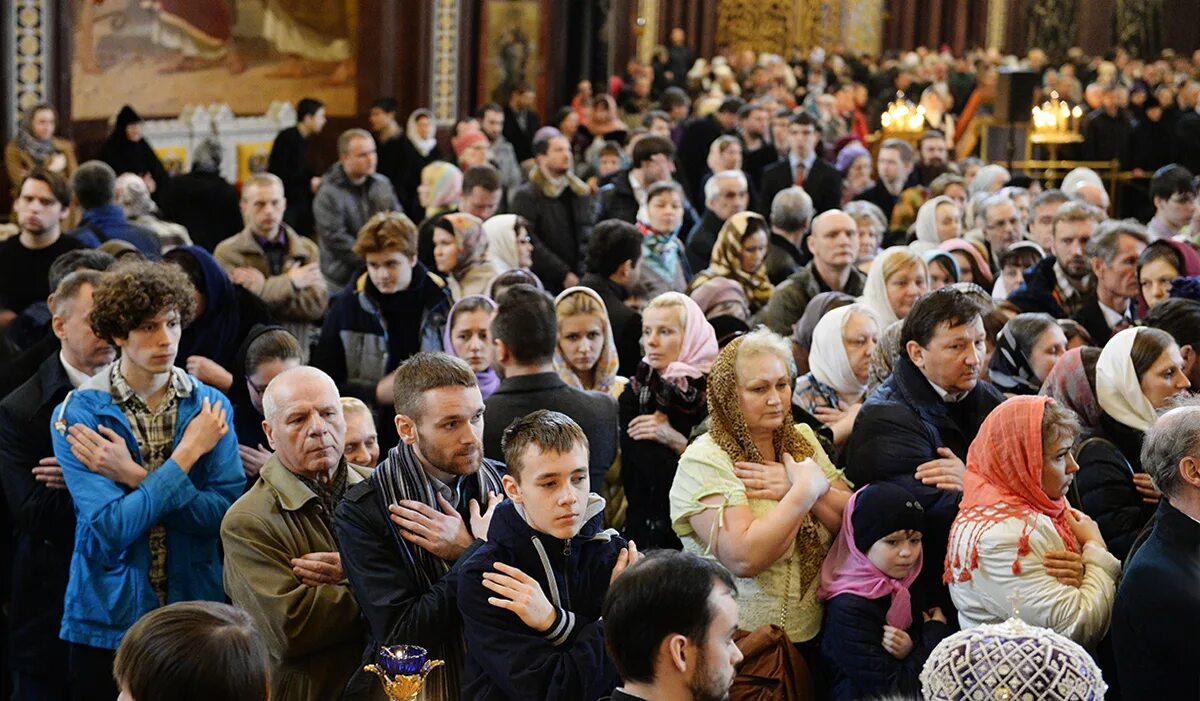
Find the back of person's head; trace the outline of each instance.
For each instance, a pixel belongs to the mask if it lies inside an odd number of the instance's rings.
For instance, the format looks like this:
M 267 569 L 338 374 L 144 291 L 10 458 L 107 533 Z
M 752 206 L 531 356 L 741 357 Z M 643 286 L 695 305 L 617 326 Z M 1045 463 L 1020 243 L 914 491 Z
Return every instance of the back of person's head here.
M 97 337 L 110 342 L 128 338 L 130 332 L 162 313 L 172 311 L 178 313 L 181 326 L 186 328 L 195 316 L 197 303 L 192 282 L 185 271 L 177 265 L 163 262 L 131 261 L 117 266 L 104 273 L 93 294 L 93 310 L 89 321 Z
M 1027 357 L 1032 354 L 1034 348 L 1039 338 L 1047 329 L 1058 326 L 1056 320 L 1047 313 L 1022 313 L 1015 316 L 1006 323 L 1002 332 L 1010 333 L 1016 342 L 1019 349 Z
M 133 219 L 156 212 L 157 208 L 153 201 L 148 187 L 143 179 L 135 173 L 123 173 L 117 177 L 115 182 L 116 200 L 118 204 L 129 218 Z
M 319 100 L 307 97 L 302 99 L 297 103 L 296 110 L 296 117 L 298 122 L 303 121 L 306 117 L 314 115 L 324 108 L 324 104 Z
M 113 266 L 116 261 L 111 255 L 96 249 L 75 249 L 59 255 L 50 266 L 48 274 L 49 289 L 55 289 L 66 276 L 73 272 L 83 270 L 98 271 L 102 272 Z
M 17 192 L 21 190 L 26 182 L 35 181 L 44 183 L 50 190 L 54 198 L 64 209 L 69 207 L 72 191 L 71 184 L 62 175 L 40 168 L 34 168 L 21 182 Z
M 553 302 L 545 293 L 527 285 L 518 285 L 507 289 L 497 301 L 498 308 L 491 325 L 492 337 L 504 343 L 515 364 L 528 366 L 543 365 L 552 361 L 557 343 L 557 322 Z
M 481 188 L 489 192 L 495 192 L 501 189 L 501 181 L 499 172 L 495 167 L 485 164 L 471 167 L 463 172 L 462 192 L 465 196 L 470 194 L 474 188 Z
M 923 348 L 928 348 L 939 327 L 945 325 L 949 328 L 971 323 L 982 316 L 980 305 L 967 294 L 953 287 L 945 287 L 926 294 L 917 300 L 905 318 L 901 333 L 901 345 L 906 346 L 910 341 L 914 341 Z
M 660 105 L 662 109 L 669 112 L 678 107 L 685 107 L 690 106 L 691 100 L 683 89 L 673 86 L 664 90 L 660 98 Z
M 371 109 L 379 109 L 384 112 L 395 115 L 398 111 L 398 104 L 395 98 L 389 97 L 379 97 L 371 103 Z
M 1176 195 L 1195 196 L 1197 192 L 1197 185 L 1194 175 L 1186 168 L 1177 164 L 1171 164 L 1160 169 L 1155 173 L 1150 182 L 1150 193 L 1152 200 L 1162 199 L 1167 200 Z
M 499 300 L 507 290 L 520 285 L 528 286 L 540 291 L 544 291 L 544 286 L 538 277 L 529 270 L 515 268 L 506 271 L 495 277 L 490 284 L 486 295 L 494 300 Z
M 1178 298 L 1169 298 L 1154 306 L 1143 320 L 1145 326 L 1168 332 L 1180 347 L 1189 346 L 1196 352 L 1200 352 L 1200 301 Z
M 710 599 L 715 588 L 722 587 L 732 594 L 736 594 L 736 584 L 731 574 L 717 561 L 690 553 L 668 550 L 651 551 L 617 578 L 607 592 L 602 611 L 606 648 L 624 682 L 650 684 L 655 682 L 656 666 L 664 640 L 677 635 L 699 650 L 704 650 L 709 627 L 717 613 Z
M 772 226 L 786 232 L 795 232 L 807 229 L 814 213 L 814 205 L 811 197 L 803 188 L 796 186 L 791 186 L 778 192 L 773 199 L 770 212 L 770 222 Z
M 1186 489 L 1194 493 L 1199 491 L 1193 480 L 1197 479 L 1195 463 L 1200 463 L 1200 400 L 1193 398 L 1179 400 L 1150 426 L 1142 443 L 1140 458 L 1141 466 L 1151 478 L 1155 486 L 1164 496 L 1173 501 Z M 1190 480 L 1185 480 L 1181 473 L 1182 468 L 1191 470 Z M 1186 457 L 1193 459 L 1193 465 L 1186 468 L 1181 464 Z
M 418 230 L 411 220 L 400 212 L 379 212 L 372 216 L 359 232 L 353 247 L 353 253 L 363 258 L 370 254 L 398 251 L 405 256 L 411 258 L 417 255 Z
M 1145 227 L 1134 220 L 1109 220 L 1101 222 L 1096 228 L 1087 244 L 1087 253 L 1091 258 L 1100 260 L 1107 264 L 1112 263 L 1120 249 L 1120 239 L 1122 235 L 1134 237 L 1144 245 L 1150 243 L 1150 237 Z
M 475 374 L 464 360 L 441 352 L 422 352 L 412 356 L 400 364 L 395 372 L 393 400 L 396 414 L 417 421 L 425 410 L 424 397 L 426 392 L 446 387 L 472 388 L 479 385 Z
M 276 328 L 261 333 L 251 341 L 247 347 L 244 362 L 246 375 L 253 375 L 260 366 L 269 361 L 285 361 L 294 360 L 298 362 L 302 361 L 302 351 L 300 343 L 296 337 L 288 331 L 282 328 Z
M 669 158 L 674 156 L 675 148 L 671 140 L 665 137 L 651 134 L 641 137 L 633 148 L 631 156 L 631 165 L 635 168 L 639 168 L 656 155 L 661 154 Z
M 245 611 L 223 603 L 204 601 L 188 601 L 171 604 L 151 611 L 138 620 L 124 636 L 113 661 L 113 675 L 123 693 L 134 701 L 266 701 L 270 695 L 271 659 L 264 640 Z
M 612 219 L 603 221 L 595 226 L 588 244 L 586 260 L 588 270 L 604 277 L 608 277 L 617 271 L 625 261 L 631 261 L 635 266 L 642 256 L 642 236 L 635 226 L 621 220 Z
M 101 280 L 102 272 L 93 270 L 79 270 L 68 274 L 59 281 L 52 289 L 50 300 L 50 305 L 53 313 L 58 316 L 67 316 L 69 309 L 70 303 L 76 299 L 84 286 L 91 286 L 94 290 Z
M 206 137 L 196 145 L 193 157 L 192 168 L 193 172 L 218 173 L 222 160 L 222 148 L 220 142 L 212 137 Z
M 337 149 L 339 157 L 346 157 L 350 152 L 351 146 L 354 140 L 361 139 L 374 141 L 373 137 L 367 130 L 359 128 L 353 128 L 343 131 L 339 136 L 337 142 Z
M 110 205 L 114 202 L 116 174 L 108 164 L 101 161 L 92 160 L 81 164 L 71 177 L 70 186 L 81 207 L 85 209 L 93 209 Z
M 568 454 L 581 447 L 585 455 L 588 450 L 588 439 L 580 426 L 568 416 L 556 411 L 540 409 L 515 420 L 502 432 L 501 444 L 508 473 L 519 483 L 526 465 L 526 451 L 531 447 L 536 447 L 540 453 Z

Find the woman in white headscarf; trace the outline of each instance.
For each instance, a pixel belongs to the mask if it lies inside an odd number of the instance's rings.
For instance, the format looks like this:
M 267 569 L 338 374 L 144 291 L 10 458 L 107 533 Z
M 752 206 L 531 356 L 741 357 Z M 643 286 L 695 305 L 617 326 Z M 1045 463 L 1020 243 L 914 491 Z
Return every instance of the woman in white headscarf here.
M 921 256 L 906 246 L 894 246 L 885 250 L 873 263 L 864 286 L 864 290 L 859 302 L 868 308 L 881 328 L 885 328 L 892 323 L 905 317 L 916 301 L 928 289 L 928 272 L 926 264 Z
M 488 257 L 501 272 L 514 269 L 529 270 L 532 264 L 533 241 L 528 232 L 528 222 L 522 216 L 511 214 L 502 214 L 491 217 L 482 225 L 488 241 Z
M 1082 509 L 1096 520 L 1111 552 L 1124 561 L 1135 538 L 1154 513 L 1160 496 L 1141 464 L 1140 456 L 1145 433 L 1160 411 L 1169 408 L 1173 400 L 1184 394 L 1191 385 L 1184 372 L 1180 349 L 1169 334 L 1158 329 L 1142 327 L 1126 329 L 1114 335 L 1103 348 L 1096 367 L 1096 393 L 1101 412 L 1098 430 L 1078 449 L 1077 460 L 1080 467 L 1076 479 Z
M 822 317 L 815 327 L 808 358 L 810 371 L 797 379 L 792 399 L 797 418 L 807 423 L 809 418 L 815 419 L 814 429 L 826 427 L 832 432 L 833 445 L 840 446 L 848 436 L 866 393 L 870 359 L 878 340 L 880 329 L 871 311 L 863 304 L 852 304 L 831 310 Z
M 923 204 L 918 211 L 914 227 L 916 238 L 908 247 L 920 254 L 937 249 L 942 242 L 962 236 L 962 214 L 956 202 L 949 197 L 943 195 L 932 198 Z

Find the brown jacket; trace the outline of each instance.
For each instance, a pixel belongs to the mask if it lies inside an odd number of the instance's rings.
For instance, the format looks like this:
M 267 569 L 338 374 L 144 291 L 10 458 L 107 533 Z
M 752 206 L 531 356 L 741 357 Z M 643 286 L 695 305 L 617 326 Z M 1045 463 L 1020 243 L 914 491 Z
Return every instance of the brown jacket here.
M 7 174 L 14 197 L 18 194 L 17 189 L 23 180 L 33 169 L 33 161 L 29 154 L 19 148 L 15 139 L 6 145 L 4 153 L 4 161 Z M 64 155 L 66 159 L 66 167 L 59 173 L 65 178 L 69 178 L 77 168 L 77 161 L 73 145 L 71 141 L 57 137 L 52 137 L 52 142 L 56 150 Z
M 336 552 L 339 548 L 320 514 L 320 499 L 273 455 L 262 469 L 259 481 L 228 510 L 221 524 L 221 538 L 225 553 L 224 586 L 233 603 L 247 611 L 266 640 L 274 664 L 271 698 L 280 701 L 335 701 L 342 698 L 344 687 L 360 662 L 365 633 L 358 606 L 347 582 L 313 587 L 303 584 L 292 571 L 290 560 L 313 552 Z M 369 469 L 348 464 L 348 487 L 362 481 L 370 474 Z
M 273 316 L 280 322 L 312 322 L 321 320 L 328 302 L 328 295 L 324 285 L 319 285 L 300 290 L 295 289 L 286 274 L 272 275 L 264 250 L 247 227 L 239 233 L 221 242 L 215 249 L 214 258 L 229 274 L 237 267 L 250 267 L 259 270 L 267 279 L 258 295 L 268 306 Z M 288 226 L 284 225 L 288 248 L 284 263 L 284 271 L 294 266 L 319 262 L 319 250 L 316 243 L 299 235 Z

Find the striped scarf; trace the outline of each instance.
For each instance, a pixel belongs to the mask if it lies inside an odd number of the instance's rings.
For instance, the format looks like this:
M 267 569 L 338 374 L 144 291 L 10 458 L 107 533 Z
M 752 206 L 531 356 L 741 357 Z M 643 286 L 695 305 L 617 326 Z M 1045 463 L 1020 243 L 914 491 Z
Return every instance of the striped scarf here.
M 387 457 L 372 474 L 380 506 L 394 542 L 404 560 L 416 575 L 423 589 L 428 590 L 449 571 L 451 564 L 403 538 L 400 527 L 391 520 L 388 507 L 403 500 L 418 501 L 440 511 L 436 497 L 437 491 L 421 465 L 411 446 L 402 442 L 390 450 Z M 423 688 L 422 699 L 457 699 L 461 685 L 461 676 L 465 654 L 465 643 L 461 633 L 455 638 L 448 636 L 441 652 L 446 665 L 441 672 L 430 675 Z M 488 492 L 503 494 L 501 479 L 503 465 L 484 458 L 476 475 L 481 503 L 486 501 Z M 392 644 L 403 644 L 411 641 L 386 641 Z M 434 650 L 430 650 L 430 657 L 436 657 Z

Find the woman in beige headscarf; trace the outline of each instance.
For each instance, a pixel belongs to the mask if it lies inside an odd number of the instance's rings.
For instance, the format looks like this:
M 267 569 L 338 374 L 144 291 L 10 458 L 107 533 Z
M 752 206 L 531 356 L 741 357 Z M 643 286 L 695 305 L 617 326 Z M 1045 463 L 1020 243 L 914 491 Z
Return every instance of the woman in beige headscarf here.
M 488 239 L 484 233 L 482 223 L 477 217 L 463 213 L 444 214 L 433 221 L 433 251 L 437 272 L 445 279 L 453 301 L 457 302 L 467 296 L 485 294 L 490 283 L 500 271 L 487 257 Z
M 709 267 L 695 275 L 689 286 L 689 291 L 693 291 L 708 281 L 718 277 L 729 278 L 739 283 L 745 292 L 752 314 L 763 308 L 769 300 L 773 289 L 766 270 L 765 259 L 769 244 L 769 227 L 762 216 L 752 212 L 743 212 L 731 216 L 721 228 L 712 252 Z

